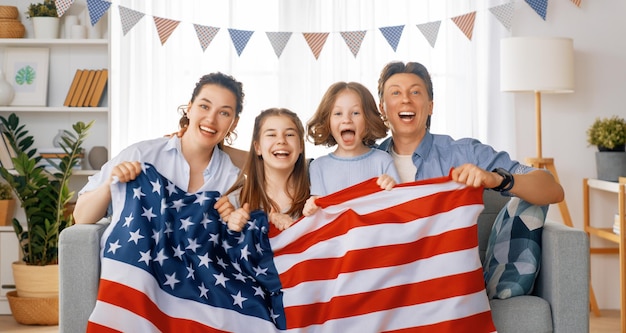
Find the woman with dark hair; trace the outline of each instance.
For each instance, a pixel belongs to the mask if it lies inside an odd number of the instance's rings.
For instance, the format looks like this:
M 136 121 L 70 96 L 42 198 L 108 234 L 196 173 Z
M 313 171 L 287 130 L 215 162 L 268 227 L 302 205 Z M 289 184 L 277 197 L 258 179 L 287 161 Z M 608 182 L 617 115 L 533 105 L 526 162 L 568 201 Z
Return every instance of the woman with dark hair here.
M 110 186 L 114 179 L 124 183 L 135 179 L 141 172 L 141 162 L 153 164 L 159 172 L 178 187 L 192 193 L 203 191 L 214 191 L 225 192 L 236 180 L 239 170 L 231 161 L 227 154 L 217 147 L 232 134 L 236 127 L 243 108 L 244 95 L 241 83 L 230 76 L 217 72 L 202 76 L 196 84 L 182 120 L 186 123 L 186 131 L 180 136 L 163 137 L 136 143 L 126 148 L 118 155 L 102 166 L 101 171 L 90 177 L 88 182 L 80 192 L 73 214 L 76 223 L 95 223 L 105 216 L 110 214 L 111 195 Z

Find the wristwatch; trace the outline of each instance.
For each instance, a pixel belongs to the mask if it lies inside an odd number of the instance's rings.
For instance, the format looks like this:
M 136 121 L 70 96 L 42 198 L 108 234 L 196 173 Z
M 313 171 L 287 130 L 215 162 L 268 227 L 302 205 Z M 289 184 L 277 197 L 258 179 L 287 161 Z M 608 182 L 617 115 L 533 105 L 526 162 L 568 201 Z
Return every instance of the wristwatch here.
M 512 174 L 505 169 L 501 168 L 496 168 L 491 171 L 497 173 L 504 178 L 503 179 L 501 183 L 501 184 L 496 187 L 492 188 L 492 190 L 499 192 L 507 192 L 511 190 L 513 188 L 514 184 L 514 178 Z

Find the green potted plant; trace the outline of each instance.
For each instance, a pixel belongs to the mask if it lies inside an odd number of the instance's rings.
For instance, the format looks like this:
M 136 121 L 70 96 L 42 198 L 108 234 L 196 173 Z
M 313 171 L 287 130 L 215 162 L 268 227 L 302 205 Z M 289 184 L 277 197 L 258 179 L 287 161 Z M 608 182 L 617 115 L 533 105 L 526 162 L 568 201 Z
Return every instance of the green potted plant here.
M 33 146 L 34 141 L 33 136 L 29 135 L 24 125 L 20 124 L 18 116 L 13 113 L 7 118 L 0 116 L 0 120 L 4 127 L 4 133 L 16 153 L 16 157 L 12 158 L 15 170 L 9 170 L 0 165 L 0 174 L 10 186 L 14 194 L 20 201 L 25 214 L 24 227 L 16 218 L 12 220 L 13 228 L 18 238 L 22 256 L 22 262 L 13 263 L 13 273 L 18 297 L 30 297 L 39 298 L 43 300 L 58 297 L 58 242 L 60 232 L 73 223 L 73 215 L 67 213 L 67 205 L 75 194 L 68 187 L 74 169 L 78 166 L 83 152 L 82 145 L 93 123 L 76 122 L 72 127 L 73 131 L 65 131 L 60 144 L 64 153 L 57 163 L 47 159 L 48 168 Z M 25 280 L 35 278 L 32 285 L 25 285 Z M 40 290 L 46 287 L 50 290 Z
M 59 19 L 56 5 L 54 0 L 43 0 L 43 2 L 37 3 L 32 3 L 28 6 L 26 11 L 27 17 L 33 21 L 33 25 L 35 36 L 35 38 L 58 38 L 59 32 Z
M 11 220 L 13 216 L 15 205 L 15 200 L 12 193 L 12 188 L 8 184 L 4 182 L 0 182 L 0 226 L 6 226 L 10 225 Z
M 587 131 L 587 142 L 598 147 L 598 152 L 596 152 L 596 156 L 597 178 L 603 180 L 616 182 L 620 176 L 626 175 L 626 154 L 625 150 L 626 138 L 626 120 L 618 116 L 613 116 L 609 118 L 597 118 Z
M 609 118 L 597 118 L 587 131 L 587 142 L 591 145 L 597 146 L 600 151 L 624 151 L 626 142 L 626 120 L 617 116 L 613 116 Z

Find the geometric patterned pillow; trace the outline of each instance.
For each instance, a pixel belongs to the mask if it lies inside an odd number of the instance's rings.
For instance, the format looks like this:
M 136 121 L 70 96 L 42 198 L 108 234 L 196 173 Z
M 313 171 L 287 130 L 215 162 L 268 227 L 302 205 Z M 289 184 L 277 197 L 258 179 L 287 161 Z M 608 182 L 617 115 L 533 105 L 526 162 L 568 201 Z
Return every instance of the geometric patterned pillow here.
M 533 289 L 535 280 L 540 268 L 541 254 L 541 243 L 542 231 L 549 205 L 539 206 L 532 204 L 513 196 L 504 208 L 500 211 L 493 225 L 488 242 L 483 268 L 486 287 L 489 299 L 504 299 L 520 295 L 530 294 Z

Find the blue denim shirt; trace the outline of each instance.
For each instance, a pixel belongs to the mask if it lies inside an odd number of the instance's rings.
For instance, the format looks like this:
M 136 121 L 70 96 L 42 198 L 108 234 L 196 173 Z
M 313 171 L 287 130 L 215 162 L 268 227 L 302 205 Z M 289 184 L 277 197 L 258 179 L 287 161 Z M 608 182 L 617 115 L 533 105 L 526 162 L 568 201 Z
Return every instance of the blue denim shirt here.
M 511 159 L 508 153 L 495 151 L 491 146 L 482 143 L 476 139 L 466 138 L 455 140 L 451 137 L 447 135 L 439 135 L 433 134 L 427 131 L 422 141 L 414 152 L 412 157 L 413 163 L 417 169 L 415 180 L 427 179 L 438 177 L 447 176 L 452 168 L 459 166 L 466 163 L 471 163 L 485 170 L 490 171 L 498 167 L 503 168 L 514 174 L 524 174 L 536 169 L 529 166 L 523 165 L 517 161 Z M 383 141 L 377 148 L 391 153 L 394 140 L 390 137 Z

